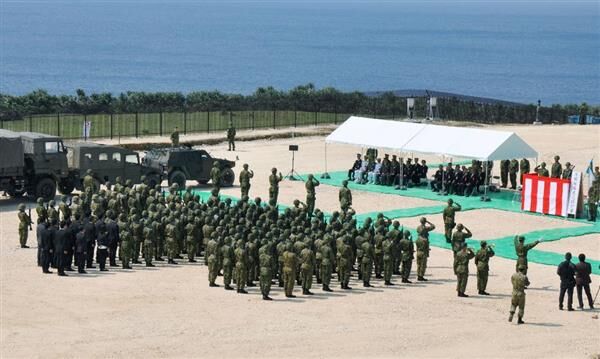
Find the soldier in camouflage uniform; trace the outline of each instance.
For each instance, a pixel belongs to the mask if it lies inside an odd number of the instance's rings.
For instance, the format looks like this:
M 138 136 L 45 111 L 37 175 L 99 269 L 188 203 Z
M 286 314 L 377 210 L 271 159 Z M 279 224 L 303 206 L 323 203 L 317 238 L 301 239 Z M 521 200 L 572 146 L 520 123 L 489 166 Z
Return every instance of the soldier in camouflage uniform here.
M 180 138 L 179 134 L 178 127 L 175 127 L 173 131 L 170 136 L 170 138 L 173 147 L 179 147 L 179 142 Z
M 522 186 L 523 182 L 523 176 L 530 173 L 530 162 L 526 158 L 522 158 L 519 164 L 519 171 L 521 175 L 520 178 L 520 183 Z
M 383 253 L 384 285 L 395 285 L 391 281 L 393 270 L 393 263 L 394 259 L 393 256 L 394 248 L 394 244 L 391 237 L 387 235 L 387 237 L 383 242 Z
M 118 227 L 121 231 L 119 235 L 121 241 L 120 248 L 120 252 L 122 263 L 122 269 L 133 269 L 129 264 L 131 259 L 134 245 L 126 214 L 121 213 L 119 219 Z
M 485 291 L 487 286 L 489 269 L 489 259 L 495 255 L 495 254 L 492 248 L 488 246 L 486 241 L 481 241 L 480 245 L 481 249 L 476 253 L 475 258 L 475 262 L 477 269 L 477 279 L 478 295 L 490 295 Z
M 286 297 L 291 298 L 295 298 L 295 295 L 293 295 L 293 290 L 296 274 L 297 261 L 297 257 L 294 252 L 293 247 L 290 242 L 285 248 L 283 255 L 283 281 L 285 292 Z
M 270 183 L 269 192 L 269 204 L 274 207 L 277 203 L 278 196 L 279 190 L 279 184 L 283 179 L 283 177 L 281 173 L 277 174 L 277 168 L 272 168 L 271 170 L 271 174 L 269 177 L 269 185 Z
M 269 242 L 266 242 L 259 250 L 260 274 L 259 281 L 263 300 L 273 300 L 269 296 L 270 291 L 271 287 L 272 275 L 272 263 L 271 248 Z
M 306 247 L 300 252 L 301 273 L 302 285 L 302 290 L 304 295 L 314 295 L 310 290 L 312 285 L 313 271 L 314 273 L 315 257 L 314 252 L 310 248 Z
M 221 172 L 218 161 L 213 161 L 213 166 L 210 172 L 211 182 L 212 180 L 213 190 L 216 191 L 217 196 L 219 192 L 220 191 L 221 181 Z
M 461 210 L 462 208 L 459 203 L 455 203 L 452 199 L 448 199 L 448 205 L 443 211 L 443 219 L 445 227 L 445 237 L 447 243 L 451 243 L 452 231 L 455 226 L 455 213 Z
M 561 178 L 562 170 L 562 166 L 560 162 L 559 163 L 560 158 L 558 155 L 554 157 L 554 161 L 556 161 L 552 164 L 551 171 L 551 177 L 554 178 Z
M 229 241 L 226 240 L 221 249 L 222 262 L 223 270 L 223 281 L 225 290 L 232 290 L 234 289 L 230 286 L 232 278 L 233 273 L 234 259 L 234 251 Z M 217 273 L 214 273 L 216 279 Z
M 248 164 L 244 164 L 243 166 L 243 170 L 239 172 L 239 180 L 241 192 L 241 198 L 248 197 L 248 196 L 251 185 L 250 183 L 250 179 L 254 177 L 254 173 L 253 171 L 248 169 L 249 168 Z
M 518 160 L 514 159 L 512 159 L 509 164 L 509 177 L 510 179 L 511 189 L 515 190 L 517 187 L 517 176 L 519 169 L 519 164 Z
M 229 151 L 235 151 L 235 142 L 236 130 L 232 121 L 231 121 L 227 130 L 228 150 Z
M 515 236 L 514 242 L 515 250 L 517 257 L 516 267 L 518 272 L 519 266 L 524 266 L 524 274 L 527 274 L 528 264 L 527 255 L 529 250 L 535 247 L 535 246 L 540 243 L 539 239 L 532 243 L 528 244 L 524 244 L 525 238 L 524 236 Z
M 372 272 L 374 256 L 374 250 L 373 246 L 369 240 L 362 241 L 362 258 L 360 263 L 361 265 L 362 278 L 363 282 L 363 287 L 371 287 L 370 282 Z
M 248 255 L 243 241 L 239 240 L 236 244 L 236 249 L 234 250 L 235 260 L 236 260 L 235 267 L 237 293 L 247 294 L 248 292 L 244 289 L 246 285 L 247 279 L 247 269 Z
M 342 186 L 339 191 L 339 200 L 341 209 L 344 213 L 348 211 L 352 205 L 352 195 L 350 189 L 346 186 L 348 186 L 348 182 L 349 181 L 345 180 L 342 182 Z
M 323 291 L 331 292 L 330 285 L 331 278 L 334 262 L 335 260 L 334 253 L 331 247 L 331 237 L 327 234 L 321 247 L 321 257 L 322 257 L 320 270 L 322 286 Z
M 320 185 L 320 182 L 311 174 L 309 174 L 305 185 L 307 193 L 306 201 L 307 211 L 308 216 L 312 218 L 313 210 L 314 212 L 316 198 L 315 187 Z
M 463 243 L 460 251 L 456 255 L 455 261 L 456 265 L 455 271 L 457 278 L 457 289 L 458 297 L 469 297 L 465 293 L 468 280 L 468 275 L 469 271 L 468 266 L 469 260 L 475 257 L 475 255 L 471 249 L 467 247 L 466 243 Z
M 217 264 L 218 250 L 218 244 L 216 240 L 216 232 L 215 235 L 211 235 L 210 239 L 207 244 L 206 248 L 205 257 L 207 258 L 209 286 L 212 287 L 217 287 L 219 286 L 215 283 L 217 278 L 218 270 Z M 228 277 L 226 273 L 225 282 L 225 286 L 228 287 L 230 282 L 226 282 L 230 279 L 230 274 Z M 231 260 L 230 258 L 227 259 Z
M 413 258 L 414 260 L 414 246 L 412 240 L 412 236 L 409 230 L 404 230 L 403 238 L 400 242 L 402 268 L 401 272 L 402 278 L 402 283 L 412 283 L 409 279 Z
M 148 219 L 145 223 L 143 230 L 144 246 L 143 244 L 144 254 L 144 258 L 146 267 L 154 267 L 152 262 L 154 255 L 154 250 L 156 239 L 157 228 L 160 224 L 156 221 Z
M 526 296 L 525 291 L 530 284 L 530 283 L 525 273 L 527 269 L 525 265 L 521 264 L 518 268 L 517 272 L 513 274 L 511 278 L 511 282 L 513 287 L 510 312 L 508 320 L 510 322 L 512 322 L 514 314 L 518 306 L 519 309 L 518 314 L 518 320 L 517 324 L 524 324 L 523 317 L 524 316 L 525 300 Z
M 417 281 L 428 281 L 424 277 L 427 267 L 427 262 L 429 255 L 430 250 L 429 241 L 429 233 L 435 229 L 435 225 L 430 222 L 423 216 L 420 220 L 420 224 L 417 228 L 418 239 L 415 243 L 417 250 Z
M 20 246 L 22 248 L 29 248 L 26 243 L 27 243 L 28 235 L 29 228 L 33 222 L 30 217 L 25 211 L 26 207 L 25 204 L 18 204 L 18 213 L 19 225 L 18 230 Z

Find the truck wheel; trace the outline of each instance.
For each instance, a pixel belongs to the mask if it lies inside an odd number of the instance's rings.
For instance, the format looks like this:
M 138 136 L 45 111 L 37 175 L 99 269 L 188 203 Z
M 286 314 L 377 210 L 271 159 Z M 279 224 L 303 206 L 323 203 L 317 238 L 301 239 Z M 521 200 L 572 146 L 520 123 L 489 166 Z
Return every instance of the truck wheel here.
M 179 189 L 181 189 L 185 188 L 186 181 L 186 177 L 184 173 L 182 171 L 177 170 L 173 171 L 169 177 L 169 181 L 168 182 L 170 187 L 173 183 L 177 183 L 179 187 Z
M 39 180 L 36 185 L 36 197 L 40 197 L 44 198 L 44 200 L 48 201 L 54 199 L 56 192 L 56 183 L 50 178 L 45 177 Z
M 159 176 L 155 175 L 148 175 L 147 178 L 147 182 L 150 189 L 154 189 L 155 187 L 161 183 L 160 178 Z
M 60 182 L 58 188 L 61 194 L 68 195 L 69 195 L 73 192 L 74 188 L 74 186 L 73 182 L 69 180 L 65 180 Z
M 227 169 L 224 169 L 221 175 L 221 185 L 224 187 L 230 187 L 232 186 L 235 179 L 234 171 L 230 168 L 225 168 Z

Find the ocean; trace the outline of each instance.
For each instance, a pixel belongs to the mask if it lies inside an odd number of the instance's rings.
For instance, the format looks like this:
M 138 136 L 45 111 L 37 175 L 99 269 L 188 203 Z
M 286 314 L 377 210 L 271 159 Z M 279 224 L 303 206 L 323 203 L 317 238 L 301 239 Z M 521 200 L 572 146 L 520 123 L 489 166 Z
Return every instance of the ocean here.
M 438 1 L 403 2 L 365 1 L 197 1 L 0 1 L 0 92 L 18 95 L 40 88 L 55 94 L 74 94 L 79 87 L 87 92 L 162 91 L 180 91 L 217 90 L 234 93 L 252 93 L 256 88 L 270 86 L 283 90 L 311 82 L 318 87 L 332 86 L 347 91 L 374 91 L 404 89 L 428 89 L 528 103 L 582 103 L 600 104 L 600 2 Z

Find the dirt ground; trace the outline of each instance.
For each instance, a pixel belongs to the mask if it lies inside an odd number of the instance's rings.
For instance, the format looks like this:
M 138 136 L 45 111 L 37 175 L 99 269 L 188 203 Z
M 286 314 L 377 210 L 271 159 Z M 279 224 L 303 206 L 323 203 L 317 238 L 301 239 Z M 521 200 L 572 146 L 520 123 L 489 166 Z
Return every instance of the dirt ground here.
M 353 276 L 350 291 L 343 291 L 336 285 L 333 293 L 325 293 L 314 285 L 315 297 L 302 296 L 296 287 L 297 299 L 286 299 L 280 287 L 273 286 L 273 302 L 262 302 L 258 288 L 249 288 L 250 294 L 242 295 L 208 287 L 207 268 L 199 263 L 170 266 L 162 264 L 150 269 L 137 265 L 131 272 L 113 268 L 108 272 L 93 270 L 87 275 L 73 275 L 63 278 L 53 275 L 43 275 L 36 265 L 35 232 L 30 233 L 30 249 L 18 249 L 16 201 L 1 199 L 0 207 L 0 358 L 36 357 L 53 358 L 78 357 L 92 358 L 123 357 L 147 358 L 170 357 L 186 358 L 349 357 L 463 358 L 468 357 L 504 358 L 511 357 L 587 358 L 600 354 L 600 323 L 597 311 L 558 311 L 559 283 L 555 267 L 531 263 L 528 274 L 530 282 L 523 326 L 507 322 L 511 290 L 510 277 L 514 271 L 514 261 L 492 257 L 488 290 L 492 295 L 488 297 L 477 296 L 475 268 L 472 263 L 466 298 L 456 298 L 451 252 L 437 248 L 432 249 L 426 283 L 405 284 L 387 287 L 379 280 L 373 280 L 374 288 L 363 288 Z M 274 165 L 286 175 L 292 165 L 288 144 L 300 144 L 300 150 L 295 158 L 296 171 L 302 174 L 324 171 L 324 137 L 305 137 L 292 140 L 239 142 L 237 152 L 226 152 L 226 143 L 209 147 L 211 154 L 239 160 L 236 174 L 245 162 L 256 172 L 252 183 L 251 196 L 267 197 L 269 171 Z M 544 156 L 551 158 L 556 150 L 564 162 L 571 161 L 581 170 L 599 149 L 600 128 L 572 126 L 512 126 L 503 128 L 518 133 Z M 478 210 L 461 213 L 456 216 L 483 239 L 529 230 L 568 226 L 569 222 L 542 217 L 491 210 Z M 357 213 L 439 204 L 440 202 L 353 191 Z M 574 253 L 585 252 L 595 259 L 599 257 L 600 235 L 595 234 L 542 244 L 539 249 L 562 252 L 567 248 Z M 331 171 L 348 169 L 359 149 L 351 146 L 329 145 L 327 167 Z M 336 209 L 338 188 L 323 185 L 317 188 L 317 206 L 328 211 Z M 289 205 L 294 198 L 305 199 L 303 183 L 284 181 L 280 189 L 280 202 Z M 593 275 L 592 291 L 595 295 L 600 277 Z M 240 188 L 234 187 L 222 192 L 238 196 Z M 437 162 L 440 158 L 425 156 L 428 161 Z

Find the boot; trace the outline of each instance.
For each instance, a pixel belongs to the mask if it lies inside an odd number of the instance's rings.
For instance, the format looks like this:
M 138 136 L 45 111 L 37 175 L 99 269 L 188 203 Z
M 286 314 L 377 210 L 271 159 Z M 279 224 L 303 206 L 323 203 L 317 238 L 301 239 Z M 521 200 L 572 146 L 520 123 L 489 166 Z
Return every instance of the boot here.
M 514 312 L 510 312 L 508 320 L 510 322 L 512 322 L 514 314 Z
M 156 266 L 151 263 L 146 263 L 146 267 L 154 267 Z
M 224 288 L 226 290 L 233 290 L 234 288 L 229 285 L 225 285 Z
M 255 284 L 251 281 L 250 281 L 246 283 L 246 286 L 249 287 L 254 287 L 257 285 Z
M 265 300 L 270 301 L 273 299 L 267 295 L 263 294 L 262 299 Z
M 160 257 L 156 257 L 155 260 L 156 261 L 164 261 L 164 259 L 163 258 L 159 256 Z
M 188 262 L 191 263 L 195 263 L 198 262 L 194 259 L 188 259 Z
M 390 281 L 385 281 L 384 284 L 388 286 L 389 286 L 396 285 Z
M 363 287 L 372 287 L 368 282 L 364 282 Z
M 21 245 L 21 248 L 31 248 L 29 246 L 25 245 Z
M 518 317 L 518 321 L 517 324 L 524 324 L 525 323 L 522 319 L 522 317 Z
M 245 290 L 243 289 L 241 289 L 237 291 L 239 292 L 237 293 L 245 294 L 249 293 Z
M 417 280 L 420 281 L 427 281 L 427 279 L 421 276 L 422 277 L 418 277 Z
M 307 289 L 305 293 L 303 294 L 308 295 L 314 295 L 314 293 L 313 293 L 309 290 Z
M 324 286 L 323 285 L 322 290 L 328 292 L 333 292 L 332 288 L 331 290 L 329 286 Z
M 78 270 L 78 273 L 82 274 L 86 274 L 88 273 L 84 270 L 80 270 L 79 272 Z
M 209 283 L 209 287 L 219 287 L 219 285 L 215 283 Z
M 285 296 L 288 298 L 296 298 L 296 296 L 292 294 L 288 295 Z

